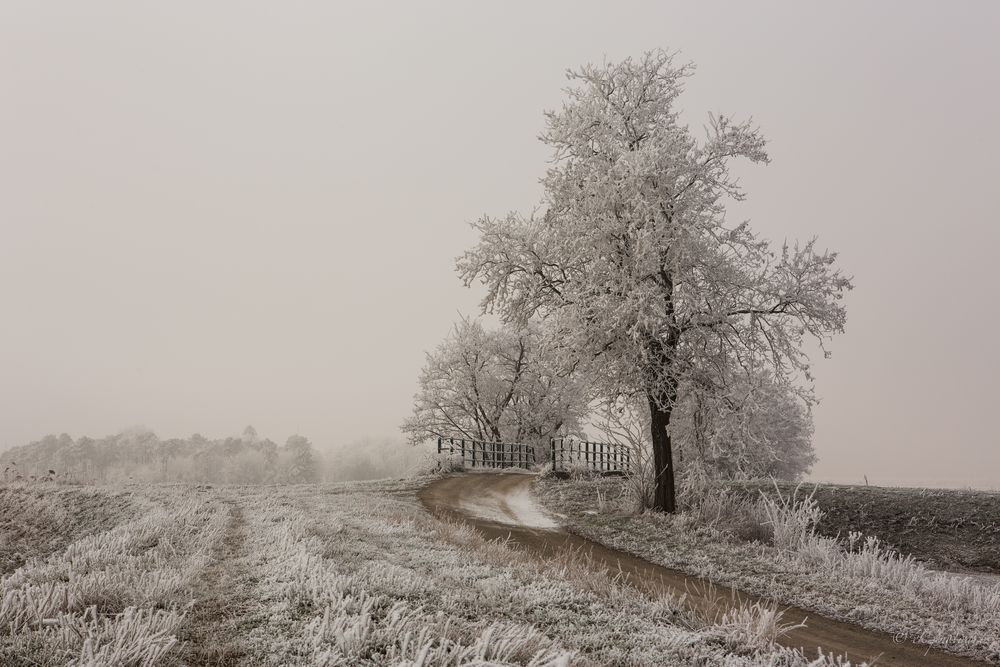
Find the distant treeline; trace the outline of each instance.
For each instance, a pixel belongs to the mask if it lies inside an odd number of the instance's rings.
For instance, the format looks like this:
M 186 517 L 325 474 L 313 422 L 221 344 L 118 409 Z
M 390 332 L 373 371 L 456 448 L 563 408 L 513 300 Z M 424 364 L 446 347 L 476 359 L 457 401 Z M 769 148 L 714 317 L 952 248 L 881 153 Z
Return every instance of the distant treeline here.
M 82 437 L 75 440 L 66 434 L 46 436 L 40 440 L 4 452 L 0 457 L 6 475 L 47 476 L 50 470 L 58 477 L 67 477 L 85 482 L 101 482 L 126 481 L 243 483 L 247 484 L 317 482 L 321 475 L 321 466 L 310 442 L 302 436 L 292 435 L 282 447 L 267 438 L 260 438 L 252 427 L 247 427 L 241 436 L 210 440 L 198 434 L 185 439 L 159 439 L 152 431 L 136 428 L 98 439 Z
M 54 478 L 89 483 L 102 483 L 126 481 L 261 484 L 359 480 L 402 476 L 416 469 L 422 455 L 421 449 L 400 446 L 398 441 L 365 440 L 320 454 L 308 439 L 299 435 L 290 436 L 283 445 L 259 436 L 251 426 L 239 436 L 211 440 L 197 434 L 185 439 L 160 439 L 149 429 L 135 428 L 99 439 L 81 437 L 75 440 L 67 434 L 46 436 L 39 440 L 0 453 L 0 480 Z

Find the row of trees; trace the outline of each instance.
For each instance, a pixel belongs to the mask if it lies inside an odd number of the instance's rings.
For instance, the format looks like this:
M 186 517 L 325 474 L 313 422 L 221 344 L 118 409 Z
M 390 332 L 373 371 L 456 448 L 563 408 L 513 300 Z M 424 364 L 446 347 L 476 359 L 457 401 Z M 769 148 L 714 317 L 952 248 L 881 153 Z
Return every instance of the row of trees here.
M 481 240 L 458 260 L 458 272 L 466 285 L 481 283 L 486 289 L 482 312 L 498 315 L 504 325 L 491 333 L 475 322 L 462 322 L 439 349 L 428 356 L 412 418 L 403 426 L 413 440 L 456 431 L 489 439 L 515 439 L 578 429 L 585 414 L 596 415 L 610 434 L 623 425 L 643 427 L 652 455 L 653 507 L 675 511 L 677 469 L 721 476 L 800 475 L 812 464 L 810 407 L 813 402 L 805 340 L 812 337 L 822 346 L 845 326 L 846 312 L 840 300 L 852 284 L 835 266 L 835 254 L 818 250 L 814 241 L 774 249 L 745 223 L 727 225 L 725 202 L 745 197 L 729 166 L 734 159 L 766 164 L 765 140 L 752 124 L 710 114 L 705 139 L 698 140 L 679 119 L 676 102 L 693 67 L 675 64 L 671 55 L 657 50 L 642 57 L 568 72 L 571 84 L 561 109 L 547 113 L 542 141 L 553 149 L 540 214 L 483 217 L 476 224 Z
M 578 371 L 579 364 L 560 365 L 561 356 L 549 347 L 545 331 L 537 326 L 515 331 L 509 324 L 489 330 L 478 320 L 463 319 L 428 358 L 419 380 L 413 414 L 401 426 L 413 445 L 439 437 L 460 437 L 488 441 L 545 444 L 553 437 L 585 436 L 588 428 L 611 441 L 642 447 L 649 439 L 650 414 L 647 405 L 631 396 L 602 397 L 586 372 Z M 730 373 L 723 384 L 684 383 L 677 394 L 671 428 L 678 469 L 691 482 L 713 478 L 740 479 L 766 477 L 797 479 L 813 465 L 811 396 L 765 369 L 752 374 Z
M 161 440 L 153 432 L 143 428 L 135 428 L 99 439 L 84 437 L 75 440 L 66 434 L 46 436 L 40 440 L 4 451 L 0 458 L 0 467 L 6 470 L 7 476 L 44 476 L 51 470 L 81 481 L 102 483 L 128 480 L 162 482 L 238 483 L 245 484 L 315 482 L 322 476 L 321 463 L 308 439 L 298 435 L 290 436 L 283 446 L 259 436 L 252 427 L 247 427 L 241 436 L 210 440 L 196 434 L 186 439 Z

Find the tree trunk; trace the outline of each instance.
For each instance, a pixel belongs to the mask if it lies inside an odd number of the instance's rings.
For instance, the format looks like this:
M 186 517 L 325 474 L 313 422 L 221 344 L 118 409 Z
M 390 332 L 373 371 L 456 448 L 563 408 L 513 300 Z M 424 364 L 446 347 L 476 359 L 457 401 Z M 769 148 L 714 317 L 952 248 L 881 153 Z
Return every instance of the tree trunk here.
M 651 419 L 651 436 L 654 464 L 654 492 L 653 509 L 669 513 L 676 513 L 676 494 L 674 468 L 672 458 L 672 446 L 669 427 L 674 399 L 676 395 L 676 386 L 673 385 L 663 391 L 648 394 Z

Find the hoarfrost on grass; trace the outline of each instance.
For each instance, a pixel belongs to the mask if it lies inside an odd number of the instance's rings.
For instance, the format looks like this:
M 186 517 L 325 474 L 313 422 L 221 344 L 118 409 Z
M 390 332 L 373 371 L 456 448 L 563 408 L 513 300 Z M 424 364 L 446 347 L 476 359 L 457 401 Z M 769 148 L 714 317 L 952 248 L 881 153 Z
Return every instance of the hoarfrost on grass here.
M 678 516 L 636 512 L 629 496 L 614 493 L 615 480 L 576 479 L 558 482 L 543 480 L 537 488 L 547 509 L 565 514 L 570 529 L 613 547 L 753 593 L 917 642 L 984 660 L 1000 661 L 1000 587 L 931 570 L 912 558 L 898 554 L 876 538 L 855 533 L 841 541 L 816 534 L 815 527 L 821 513 L 811 494 L 799 489 L 790 494 L 763 495 L 755 501 L 723 492 L 704 495 Z M 605 508 L 595 514 L 587 511 L 602 503 Z M 599 503 L 601 497 L 617 497 L 614 502 Z
M 419 507 L 414 495 L 422 480 L 325 486 L 253 487 L 140 487 L 133 492 L 143 514 L 102 533 L 80 539 L 61 552 L 32 561 L 2 580 L 0 660 L 30 658 L 41 665 L 156 665 L 182 661 L 192 641 L 212 641 L 205 649 L 250 664 L 450 667 L 460 665 L 588 666 L 605 664 L 805 667 L 818 662 L 773 644 L 782 631 L 781 619 L 764 608 L 746 608 L 712 624 L 692 615 L 674 597 L 651 598 L 589 563 L 585 554 L 566 554 L 544 561 L 501 541 L 488 541 L 468 525 L 432 517 Z M 192 635 L 191 623 L 205 621 L 215 625 Z

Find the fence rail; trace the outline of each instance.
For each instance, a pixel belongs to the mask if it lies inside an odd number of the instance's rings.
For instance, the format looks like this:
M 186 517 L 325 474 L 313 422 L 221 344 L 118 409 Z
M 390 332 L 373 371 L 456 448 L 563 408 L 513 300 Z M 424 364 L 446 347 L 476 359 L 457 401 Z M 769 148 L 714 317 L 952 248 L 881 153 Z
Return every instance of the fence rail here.
M 438 438 L 437 450 L 439 454 L 446 452 L 450 454 L 459 456 L 463 467 L 503 468 L 517 468 L 528 469 L 536 463 L 534 446 L 528 444 L 495 442 L 460 438 Z
M 578 440 L 569 440 L 560 438 L 551 440 L 550 459 L 554 471 L 566 472 L 576 468 L 582 468 L 601 473 L 626 473 L 630 471 L 631 453 L 628 446 L 614 443 L 608 443 Z
M 550 440 L 550 461 L 554 472 L 567 472 L 581 468 L 600 473 L 629 473 L 632 455 L 627 445 L 561 438 Z M 439 437 L 437 444 L 438 454 L 447 453 L 461 463 L 462 467 L 503 469 L 510 468 L 529 469 L 536 464 L 536 448 L 529 444 L 496 442 L 462 438 L 449 438 Z

